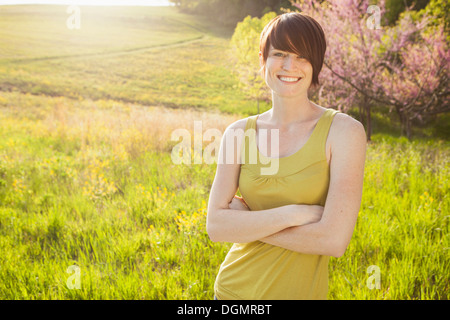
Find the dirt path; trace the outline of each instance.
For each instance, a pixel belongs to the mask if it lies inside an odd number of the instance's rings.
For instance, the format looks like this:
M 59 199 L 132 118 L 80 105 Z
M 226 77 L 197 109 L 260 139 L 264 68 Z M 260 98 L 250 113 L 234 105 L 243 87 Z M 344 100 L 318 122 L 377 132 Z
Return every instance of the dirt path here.
M 172 48 L 182 46 L 189 44 L 206 40 L 208 37 L 204 35 L 201 35 L 194 38 L 183 40 L 165 44 L 134 48 L 124 49 L 126 50 L 104 52 L 96 53 L 90 53 L 70 55 L 66 55 L 45 57 L 38 57 L 19 59 L 5 59 L 4 62 L 12 63 L 31 62 L 47 60 L 52 60 L 69 58 L 92 57 L 115 56 L 133 53 L 138 52 L 142 52 L 160 49 Z

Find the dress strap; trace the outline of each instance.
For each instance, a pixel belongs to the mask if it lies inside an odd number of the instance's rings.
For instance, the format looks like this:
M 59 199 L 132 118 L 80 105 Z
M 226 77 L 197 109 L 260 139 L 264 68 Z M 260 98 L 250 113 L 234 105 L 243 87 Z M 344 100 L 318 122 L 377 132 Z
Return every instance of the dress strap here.
M 245 130 L 250 129 L 255 129 L 256 131 L 256 120 L 258 116 L 259 115 L 255 115 L 248 117 L 248 119 L 246 125 Z
M 326 143 L 326 142 L 331 125 L 332 121 L 333 121 L 334 117 L 339 111 L 331 108 L 326 110 L 322 117 L 320 118 L 314 131 L 314 135 L 313 140 L 316 140 L 316 144 L 323 144 L 323 148 Z
M 256 146 L 254 142 L 256 134 L 256 120 L 259 115 L 254 115 L 249 117 L 248 117 L 244 133 L 244 138 L 242 142 L 241 153 L 241 162 L 246 164 L 250 163 L 250 159 L 254 160 L 257 154 Z

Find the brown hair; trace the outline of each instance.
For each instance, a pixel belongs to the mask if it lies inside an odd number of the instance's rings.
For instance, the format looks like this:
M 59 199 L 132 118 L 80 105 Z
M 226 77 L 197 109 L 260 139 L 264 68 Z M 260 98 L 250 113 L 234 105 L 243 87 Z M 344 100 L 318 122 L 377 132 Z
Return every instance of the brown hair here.
M 319 23 L 311 17 L 303 13 L 295 12 L 290 12 L 278 16 L 271 20 L 264 28 L 261 34 L 260 41 L 260 49 L 263 58 L 264 64 L 261 70 L 263 73 L 271 44 L 276 49 L 304 56 L 311 64 L 313 68 L 313 73 L 311 85 L 315 86 L 319 86 L 318 76 L 322 68 L 326 49 L 326 42 L 323 30 Z

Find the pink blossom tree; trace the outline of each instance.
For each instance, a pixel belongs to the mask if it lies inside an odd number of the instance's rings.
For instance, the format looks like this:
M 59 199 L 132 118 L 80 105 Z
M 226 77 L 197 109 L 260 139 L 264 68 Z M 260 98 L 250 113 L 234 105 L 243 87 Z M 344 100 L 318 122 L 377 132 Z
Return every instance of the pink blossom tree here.
M 327 51 L 320 80 L 322 84 L 315 94 L 319 103 L 346 112 L 355 105 L 359 106 L 360 120 L 365 119 L 367 135 L 369 141 L 372 133 L 371 116 L 371 108 L 377 105 L 384 105 L 396 110 L 402 125 L 403 131 L 410 138 L 412 121 L 416 119 L 424 121 L 431 115 L 448 111 L 448 103 L 449 93 L 446 85 L 449 73 L 449 53 L 442 26 L 431 32 L 426 28 L 431 17 L 424 15 L 419 22 L 414 22 L 408 15 L 404 14 L 394 27 L 381 26 L 381 18 L 385 10 L 385 1 L 381 0 L 374 6 L 369 6 L 369 0 L 331 0 L 327 1 L 305 0 L 298 0 L 292 4 L 321 23 L 327 38 Z
M 436 27 L 426 28 L 431 18 L 426 16 L 416 25 L 409 15 L 405 15 L 396 26 L 387 32 L 391 44 L 381 57 L 380 62 L 382 72 L 375 75 L 374 81 L 380 85 L 389 103 L 396 111 L 402 124 L 404 134 L 411 138 L 411 126 L 413 121 L 424 123 L 434 115 L 450 111 L 450 92 L 448 88 L 450 64 L 450 56 L 443 24 Z M 394 41 L 397 34 L 407 35 L 410 37 Z

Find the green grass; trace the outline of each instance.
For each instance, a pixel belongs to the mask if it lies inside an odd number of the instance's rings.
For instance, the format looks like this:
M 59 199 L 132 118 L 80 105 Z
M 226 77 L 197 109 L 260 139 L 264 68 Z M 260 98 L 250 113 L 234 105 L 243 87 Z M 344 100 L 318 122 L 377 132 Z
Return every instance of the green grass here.
M 182 15 L 169 8 L 128 9 L 122 12 L 115 8 L 90 10 L 82 8 L 82 33 L 73 36 L 73 42 L 64 42 L 69 33 L 65 27 L 65 6 L 14 6 L 0 9 L 0 299 L 212 299 L 215 276 L 231 244 L 210 242 L 205 229 L 206 207 L 216 168 L 215 164 L 175 165 L 171 159 L 171 133 L 177 128 L 187 128 L 192 134 L 193 120 L 204 120 L 204 124 L 223 132 L 227 125 L 244 115 L 256 112 L 254 103 L 240 94 L 227 57 L 229 34 L 193 17 Z M 397 130 L 383 127 L 388 122 L 385 116 L 376 114 L 372 143 L 368 144 L 363 197 L 358 221 L 350 246 L 343 257 L 330 259 L 330 299 L 449 299 L 449 141 L 425 137 L 411 140 L 387 133 Z M 381 288 L 371 290 L 367 287 L 368 267 L 378 265 L 381 275 Z M 69 289 L 74 274 L 66 271 L 72 266 L 79 266 L 80 289 Z M 150 34 L 144 30 L 154 22 L 160 29 L 160 33 Z M 49 18 L 40 25 L 38 17 L 44 14 Z M 96 25 L 94 13 L 102 17 Z M 27 39 L 35 40 L 27 46 Z
M 133 7 L 116 8 L 100 7 L 81 7 L 81 29 L 69 30 L 65 22 L 69 15 L 65 12 L 66 6 L 0 6 L 0 74 L 0 89 L 4 91 L 16 91 L 38 95 L 63 96 L 78 99 L 90 98 L 94 100 L 109 99 L 146 105 L 158 105 L 175 108 L 196 108 L 202 110 L 214 109 L 229 113 L 252 114 L 256 113 L 256 103 L 247 99 L 237 86 L 237 77 L 230 68 L 232 61 L 227 34 L 231 31 L 204 24 L 204 19 L 178 14 L 174 8 L 156 7 L 139 8 Z M 43 21 L 42 16 L 50 17 Z
M 440 141 L 415 141 L 411 142 L 404 138 L 394 138 L 375 134 L 373 143 L 368 146 L 362 204 L 358 221 L 351 244 L 342 259 L 333 259 L 330 270 L 332 287 L 331 298 L 337 299 L 449 299 L 449 213 L 449 184 L 448 145 Z M 366 283 L 368 277 L 367 268 L 371 265 L 379 266 L 381 274 L 381 289 L 368 290 Z
M 31 61 L 39 59 L 60 57 L 90 55 L 104 53 L 110 53 L 161 46 L 199 38 L 206 33 L 193 19 L 186 21 L 186 17 L 178 14 L 170 7 L 153 7 L 142 9 L 142 7 L 108 7 L 80 6 L 80 29 L 72 30 L 66 27 L 66 22 L 71 15 L 65 11 L 69 7 L 65 5 L 56 5 L 52 6 L 44 5 L 24 5 L 20 6 L 0 6 L 0 34 L 1 54 L 2 58 L 12 61 Z

